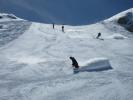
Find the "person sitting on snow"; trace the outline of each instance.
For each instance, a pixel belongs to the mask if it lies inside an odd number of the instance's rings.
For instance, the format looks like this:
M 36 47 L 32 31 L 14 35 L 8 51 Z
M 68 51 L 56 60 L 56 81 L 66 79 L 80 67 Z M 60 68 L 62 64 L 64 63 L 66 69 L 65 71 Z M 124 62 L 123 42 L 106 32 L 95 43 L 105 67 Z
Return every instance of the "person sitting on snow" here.
M 79 69 L 79 67 L 78 63 L 74 57 L 70 57 L 70 58 L 72 61 L 72 65 L 75 69 Z

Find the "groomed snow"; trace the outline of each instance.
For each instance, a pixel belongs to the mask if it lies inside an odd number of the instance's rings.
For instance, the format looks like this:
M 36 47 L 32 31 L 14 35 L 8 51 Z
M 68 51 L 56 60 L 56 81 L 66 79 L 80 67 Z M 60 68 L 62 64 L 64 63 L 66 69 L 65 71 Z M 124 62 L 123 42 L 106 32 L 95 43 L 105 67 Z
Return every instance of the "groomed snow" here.
M 61 30 L 61 25 L 56 25 L 54 31 L 51 24 L 47 24 L 33 23 L 31 24 L 24 21 L 19 23 L 18 25 L 19 21 L 12 21 L 12 23 L 4 22 L 1 24 L 7 26 L 7 30 L 5 31 L 0 30 L 0 32 L 2 35 L 6 33 L 8 37 L 2 38 L 2 43 L 0 49 L 0 100 L 132 100 L 133 96 L 133 58 L 133 38 L 132 34 L 117 24 L 109 21 L 105 22 L 106 21 L 90 25 L 82 26 L 65 26 L 65 34 Z M 99 68 L 105 68 L 106 70 L 102 71 L 98 71 L 88 72 L 87 71 L 76 74 L 73 74 L 73 70 L 71 65 L 70 56 L 74 56 L 82 67 L 86 68 L 91 68 L 95 70 Z M 119 34 L 129 38 L 123 39 L 119 39 L 106 38 L 115 34 Z M 96 39 L 98 31 L 102 33 L 102 38 L 105 40 Z M 15 27 L 21 24 L 21 28 Z M 11 42 L 6 38 L 12 38 Z M 108 68 L 113 68 L 111 71 L 106 69 Z M 11 25 L 14 28 L 10 28 Z M 8 34 L 12 32 L 12 35 Z M 88 66 L 86 67 L 84 65 L 84 64 Z M 18 35 L 14 35 L 14 33 Z

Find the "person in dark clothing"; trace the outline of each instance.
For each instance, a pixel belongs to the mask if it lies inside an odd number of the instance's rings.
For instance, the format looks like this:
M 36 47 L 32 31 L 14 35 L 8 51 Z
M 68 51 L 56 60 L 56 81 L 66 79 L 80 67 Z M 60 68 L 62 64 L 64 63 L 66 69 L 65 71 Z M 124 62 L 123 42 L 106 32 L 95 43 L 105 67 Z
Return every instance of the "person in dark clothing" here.
M 53 22 L 53 30 L 55 25 Z
M 64 32 L 64 24 L 62 27 L 62 32 Z
M 70 58 L 72 61 L 72 66 L 77 69 L 79 68 L 79 67 L 78 63 L 74 57 L 70 57 Z
M 99 32 L 96 38 L 97 38 L 98 40 L 101 35 L 101 33 Z

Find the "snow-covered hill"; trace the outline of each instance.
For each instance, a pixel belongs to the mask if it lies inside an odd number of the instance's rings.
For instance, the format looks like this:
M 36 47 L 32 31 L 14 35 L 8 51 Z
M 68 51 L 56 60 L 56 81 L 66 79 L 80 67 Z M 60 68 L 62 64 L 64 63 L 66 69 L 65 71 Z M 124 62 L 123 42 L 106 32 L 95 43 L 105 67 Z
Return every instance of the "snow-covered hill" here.
M 133 0 L 0 0 L 0 12 L 3 12 L 12 13 L 24 19 L 26 19 L 32 21 L 50 23 L 54 23 L 72 25 L 83 25 L 100 21 L 111 16 L 129 8 L 133 7 Z
M 0 22 L 1 27 L 0 30 L 0 100 L 85 100 L 132 100 L 133 96 L 133 58 L 133 34 L 115 22 L 116 16 L 110 19 L 112 20 L 107 20 L 90 25 L 80 26 L 65 26 L 65 33 L 61 31 L 61 25 L 56 25 L 54 30 L 51 24 L 45 24 L 30 22 L 22 20 L 12 19 Z M 73 74 L 73 70 L 71 65 L 70 56 L 74 56 L 78 61 L 80 66 L 86 66 L 89 62 L 89 65 L 93 65 L 95 67 L 97 61 L 100 65 L 104 64 L 99 61 L 109 61 L 108 63 L 104 63 L 105 66 L 110 64 L 113 69 L 111 70 L 100 71 L 86 72 L 82 72 L 77 74 Z M 100 40 L 95 38 L 100 31 L 102 35 Z M 108 58 L 105 60 L 99 58 Z M 127 11 L 131 11 L 130 9 Z

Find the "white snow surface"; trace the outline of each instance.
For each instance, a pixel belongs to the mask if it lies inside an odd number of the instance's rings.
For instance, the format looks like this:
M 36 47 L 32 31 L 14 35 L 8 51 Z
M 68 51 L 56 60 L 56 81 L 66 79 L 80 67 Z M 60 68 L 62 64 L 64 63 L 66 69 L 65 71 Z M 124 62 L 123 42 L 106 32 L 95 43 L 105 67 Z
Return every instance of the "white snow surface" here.
M 28 29 L 22 34 L 18 37 L 11 41 L 5 44 L 0 47 L 0 100 L 132 100 L 133 96 L 133 44 L 133 38 L 132 33 L 127 31 L 122 27 L 114 23 L 109 21 L 105 22 L 100 22 L 95 24 L 83 26 L 65 26 L 65 34 L 61 30 L 61 25 L 56 25 L 54 30 L 51 24 L 32 23 Z M 70 56 L 74 56 L 82 67 L 83 64 L 90 66 L 86 68 L 92 67 L 96 69 L 105 66 L 105 68 L 110 67 L 114 68 L 111 70 L 97 71 L 87 72 L 87 71 L 76 74 L 73 74 L 73 70 L 71 65 Z M 129 38 L 122 39 L 118 39 L 106 38 L 116 34 L 120 34 Z M 102 38 L 105 40 L 95 39 L 98 32 L 102 32 Z M 4 34 L 5 31 L 0 30 L 0 34 Z M 15 21 L 12 21 L 12 25 L 15 25 Z M 10 38 L 13 36 L 11 34 Z M 16 32 L 19 30 L 15 30 Z

